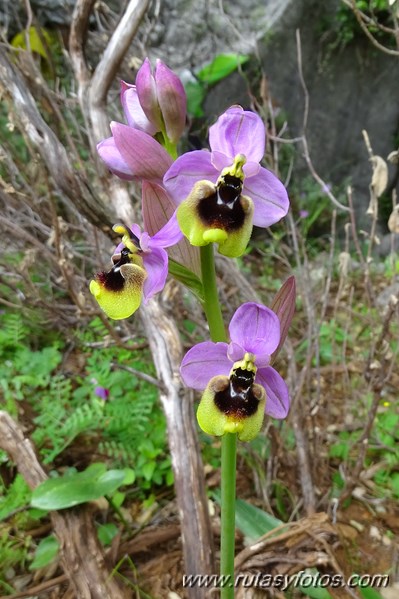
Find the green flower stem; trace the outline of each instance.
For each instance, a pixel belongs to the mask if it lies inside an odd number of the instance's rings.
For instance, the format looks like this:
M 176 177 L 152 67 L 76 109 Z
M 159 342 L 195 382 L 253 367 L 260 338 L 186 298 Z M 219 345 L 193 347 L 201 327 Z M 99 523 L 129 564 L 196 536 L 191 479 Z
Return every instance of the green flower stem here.
M 221 546 L 220 575 L 229 576 L 229 585 L 221 589 L 221 599 L 233 599 L 235 594 L 234 587 L 235 529 L 235 501 L 236 479 L 236 456 L 237 434 L 233 433 L 227 433 L 222 438 L 222 442 L 221 455 L 222 459 L 221 472 Z
M 162 137 L 163 135 L 163 139 L 162 144 L 174 161 L 178 157 L 177 148 L 176 144 L 170 141 L 166 134 L 166 132 L 163 132 Z
M 235 532 L 235 500 L 236 478 L 236 454 L 237 434 L 227 433 L 222 438 L 221 459 L 222 463 L 221 468 L 221 550 L 220 575 L 228 578 L 230 584 L 234 583 Z M 202 280 L 204 292 L 204 308 L 210 331 L 212 342 L 227 342 L 227 337 L 218 296 L 214 258 L 213 245 L 209 244 L 200 248 Z M 221 589 L 221 599 L 234 599 L 234 587 L 229 585 Z
M 213 247 L 213 243 L 200 247 L 201 266 L 201 270 L 204 295 L 204 308 L 210 331 L 211 340 L 215 342 L 227 341 L 226 333 L 220 305 L 218 296 L 217 287 Z

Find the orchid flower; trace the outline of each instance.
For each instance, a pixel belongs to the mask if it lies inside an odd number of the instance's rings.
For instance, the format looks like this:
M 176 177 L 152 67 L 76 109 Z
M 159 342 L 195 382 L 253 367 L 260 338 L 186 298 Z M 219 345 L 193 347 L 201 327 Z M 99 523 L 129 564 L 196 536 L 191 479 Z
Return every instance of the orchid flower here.
M 177 143 L 184 129 L 186 117 L 186 98 L 183 86 L 179 78 L 161 61 L 157 60 L 154 74 L 152 76 L 150 62 L 146 59 L 136 75 L 136 85 L 121 82 L 121 101 L 127 125 L 115 121 L 110 124 L 112 136 L 100 142 L 96 147 L 101 158 L 112 172 L 123 179 L 130 180 L 137 178 L 160 182 L 167 169 L 172 165 L 172 159 L 165 148 Z
M 101 399 L 105 401 L 109 398 L 110 393 L 109 389 L 101 386 L 96 386 L 94 390 L 95 395 Z
M 175 214 L 167 224 L 152 237 L 146 232 L 141 232 L 140 228 L 136 223 L 129 229 L 123 225 L 114 225 L 113 230 L 122 236 L 122 243 L 118 245 L 112 258 L 113 265 L 110 271 L 98 273 L 95 278 L 90 284 L 90 290 L 105 313 L 111 318 L 117 320 L 130 317 L 139 307 L 143 298 L 145 304 L 154 294 L 161 291 L 165 284 L 168 272 L 168 254 L 164 248 L 169 247 L 179 242 L 182 238 L 182 234 L 177 224 Z
M 178 207 L 177 216 L 179 224 L 184 234 L 193 245 L 201 246 L 213 242 L 219 243 L 219 252 L 232 257 L 242 255 L 251 236 L 252 226 L 267 227 L 279 221 L 288 212 L 289 202 L 285 188 L 275 175 L 260 165 L 265 149 L 265 127 L 260 117 L 253 112 L 245 111 L 239 106 L 233 106 L 226 111 L 209 130 L 209 140 L 211 151 L 201 150 L 192 151 L 181 156 L 170 166 L 163 179 L 165 187 Z
M 209 434 L 219 436 L 229 432 L 238 433 L 239 440 L 246 441 L 253 439 L 258 433 L 262 425 L 264 414 L 281 419 L 286 417 L 290 406 L 290 399 L 286 384 L 282 378 L 270 364 L 273 356 L 281 344 L 281 330 L 289 328 L 280 325 L 280 320 L 276 313 L 261 304 L 250 302 L 240 306 L 232 317 L 229 327 L 230 343 L 208 341 L 198 344 L 189 350 L 183 359 L 181 366 L 181 375 L 186 385 L 195 389 L 204 391 L 197 413 L 197 418 L 201 428 Z M 286 293 L 286 301 L 292 305 L 295 300 L 295 287 Z M 294 310 L 288 310 L 290 314 L 291 318 Z

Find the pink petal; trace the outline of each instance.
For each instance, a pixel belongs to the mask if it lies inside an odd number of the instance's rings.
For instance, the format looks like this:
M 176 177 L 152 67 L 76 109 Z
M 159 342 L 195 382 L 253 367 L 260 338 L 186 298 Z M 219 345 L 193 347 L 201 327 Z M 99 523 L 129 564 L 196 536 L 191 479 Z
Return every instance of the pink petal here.
M 217 151 L 230 157 L 233 158 L 238 154 L 244 154 L 248 161 L 259 163 L 262 159 L 264 154 L 265 140 L 265 128 L 261 118 L 255 112 L 245 111 L 239 106 L 233 106 L 220 116 L 216 123 L 210 127 L 209 134 L 209 141 L 212 152 Z
M 149 59 L 147 57 L 136 75 L 136 87 L 141 107 L 149 120 L 156 128 L 157 131 L 161 131 L 163 123 L 160 108 L 158 102 L 156 84 L 155 80 L 151 72 L 151 67 Z
M 250 302 L 242 305 L 237 309 L 231 320 L 229 327 L 230 338 L 232 342 L 240 346 L 247 352 L 254 353 L 257 359 L 255 364 L 260 365 L 268 362 L 270 356 L 277 347 L 280 339 L 280 323 L 278 318 L 274 312 L 268 308 L 262 305 Z
M 152 182 L 144 181 L 142 187 L 142 208 L 144 228 L 153 236 L 169 221 L 176 209 L 175 204 L 162 186 Z M 199 276 L 201 271 L 200 267 L 199 248 L 192 246 L 186 238 L 183 238 L 178 244 L 171 247 L 168 251 L 170 258 L 183 265 Z
M 174 144 L 179 140 L 184 130 L 186 121 L 186 104 L 187 104 L 185 91 L 182 83 L 177 75 L 171 71 L 162 61 L 157 60 L 155 72 L 155 78 L 157 89 L 158 100 L 165 126 L 167 136 Z
M 134 177 L 134 173 L 122 157 L 119 151 L 116 147 L 113 136 L 100 142 L 97 146 L 97 150 L 100 157 L 105 163 L 110 171 L 121 178 L 127 180 L 132 180 Z
M 211 161 L 211 154 L 205 150 L 196 150 L 185 154 L 179 157 L 172 165 L 166 173 L 164 177 L 164 185 L 177 206 L 187 198 L 196 182 L 205 179 L 215 183 L 220 173 L 213 168 Z
M 295 277 L 291 276 L 284 283 L 274 298 L 270 307 L 277 315 L 280 321 L 281 335 L 279 344 L 277 348 L 273 353 L 270 361 L 273 362 L 282 346 L 285 340 L 295 311 L 296 287 Z
M 115 144 L 123 159 L 137 177 L 149 180 L 161 180 L 173 161 L 165 149 L 154 139 L 146 133 L 122 124 L 113 122 L 111 128 L 114 138 Z
M 253 224 L 260 227 L 267 227 L 277 222 L 287 214 L 289 207 L 289 200 L 285 187 L 273 173 L 261 167 L 257 175 L 244 180 L 243 194 L 249 196 L 252 200 L 254 204 L 254 213 Z
M 212 151 L 211 156 L 211 161 L 216 171 L 220 173 L 223 169 L 232 165 L 233 161 L 232 157 L 224 154 L 218 151 Z
M 163 187 L 157 183 L 144 180 L 142 187 L 142 209 L 144 228 L 152 237 L 169 221 L 176 209 L 176 207 Z
M 142 108 L 138 96 L 136 86 L 128 84 L 121 80 L 121 101 L 126 119 L 130 127 L 138 129 L 147 133 L 152 136 L 157 132 L 157 128 L 149 121 Z
M 149 253 L 143 253 L 143 259 L 144 267 L 147 273 L 147 277 L 144 282 L 143 291 L 143 296 L 145 304 L 154 294 L 159 292 L 164 288 L 168 272 L 168 256 L 166 251 L 161 248 L 155 248 Z
M 285 418 L 287 416 L 290 406 L 290 399 L 288 389 L 286 383 L 273 367 L 266 367 L 258 370 L 255 378 L 255 382 L 261 385 L 265 388 L 267 396 L 266 400 L 265 413 L 274 418 L 281 419 Z
M 159 247 L 166 248 L 174 245 L 178 243 L 183 237 L 183 233 L 182 233 L 178 224 L 176 216 L 176 212 L 175 211 L 171 218 L 166 225 L 153 236 L 149 243 L 149 248 Z
M 233 365 L 227 357 L 227 344 L 222 342 L 217 343 L 209 342 L 203 342 L 190 349 L 184 357 L 181 366 L 181 375 L 186 386 L 199 390 L 204 390 L 212 377 L 219 375 L 223 375 L 228 376 Z
M 242 346 L 236 343 L 232 342 L 228 345 L 228 356 L 229 358 L 232 362 L 236 362 L 243 359 L 245 352 L 245 351 Z

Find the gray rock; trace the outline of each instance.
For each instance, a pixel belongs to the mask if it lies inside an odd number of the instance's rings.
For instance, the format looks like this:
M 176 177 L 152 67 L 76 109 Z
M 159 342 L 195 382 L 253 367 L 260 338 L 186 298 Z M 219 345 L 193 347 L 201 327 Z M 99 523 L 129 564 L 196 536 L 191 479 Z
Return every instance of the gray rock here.
M 341 4 L 340 0 L 321 2 L 317 0 L 237 0 L 233 3 L 224 2 L 224 12 L 216 0 L 206 3 L 202 0 L 169 0 L 169 6 L 176 9 L 177 15 L 169 20 L 164 8 L 161 19 L 165 24 L 165 35 L 160 46 L 149 50 L 177 69 L 190 65 L 192 69 L 209 61 L 219 52 L 240 52 L 257 54 L 268 79 L 272 97 L 287 118 L 290 136 L 295 137 L 301 134 L 303 118 L 304 96 L 298 73 L 296 41 L 296 29 L 301 31 L 303 71 L 310 99 L 307 135 L 311 158 L 316 169 L 325 181 L 342 187 L 351 181 L 359 228 L 368 228 L 369 219 L 365 214 L 369 201 L 369 188 L 372 172 L 362 134 L 362 128 L 368 131 L 374 153 L 385 158 L 397 145 L 399 133 L 399 59 L 376 50 L 360 30 L 352 42 L 343 47 L 335 46 L 338 23 L 335 13 Z M 205 105 L 208 122 L 233 102 L 249 105 L 250 99 L 247 90 L 248 84 L 239 74 L 234 74 L 209 91 Z M 298 151 L 293 177 L 308 176 L 308 170 Z M 397 167 L 389 164 L 391 185 L 393 183 Z
M 300 29 L 304 78 L 309 92 L 310 104 L 307 134 L 311 157 L 316 169 L 325 180 L 337 184 L 351 181 L 353 188 L 353 198 L 360 226 L 367 226 L 369 220 L 365 215 L 369 200 L 369 186 L 372 172 L 362 134 L 363 128 L 368 132 L 373 151 L 385 159 L 392 150 L 396 149 L 394 141 L 399 132 L 399 59 L 376 50 L 361 32 L 346 46 L 333 50 L 334 34 L 332 29 L 323 36 L 320 31 L 323 23 L 334 22 L 335 11 L 341 2 L 333 0 L 321 3 L 316 0 L 294 0 L 277 22 L 271 35 L 264 38 L 260 44 L 260 56 L 269 81 L 273 98 L 283 109 L 287 117 L 292 137 L 300 134 L 302 129 L 304 97 L 298 74 L 295 30 Z M 307 169 L 300 160 L 295 167 L 301 176 Z M 392 181 L 395 168 L 389 165 Z

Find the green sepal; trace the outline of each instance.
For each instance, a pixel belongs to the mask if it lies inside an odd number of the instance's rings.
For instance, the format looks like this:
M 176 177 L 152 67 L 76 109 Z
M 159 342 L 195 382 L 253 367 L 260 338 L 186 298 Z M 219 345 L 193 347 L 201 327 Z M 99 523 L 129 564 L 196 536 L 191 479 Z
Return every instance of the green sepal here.
M 175 278 L 178 281 L 183 284 L 202 302 L 204 302 L 204 295 L 203 286 L 201 280 L 191 271 L 181 264 L 169 258 L 168 264 L 168 268 L 169 274 Z

